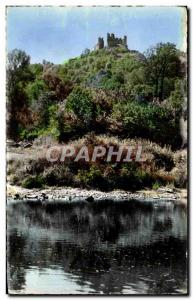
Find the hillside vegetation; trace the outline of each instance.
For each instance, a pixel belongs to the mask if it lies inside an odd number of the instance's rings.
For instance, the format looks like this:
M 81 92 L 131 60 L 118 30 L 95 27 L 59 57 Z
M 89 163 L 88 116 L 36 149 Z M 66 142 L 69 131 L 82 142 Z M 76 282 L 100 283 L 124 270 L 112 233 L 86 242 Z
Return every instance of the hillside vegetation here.
M 156 145 L 155 149 L 159 149 L 157 160 L 161 162 L 161 166 L 155 165 L 154 161 L 151 167 L 146 165 L 140 166 L 136 164 L 114 167 L 112 162 L 108 164 L 77 166 L 64 166 L 65 172 L 58 166 L 46 167 L 46 162 L 40 173 L 36 172 L 21 174 L 25 180 L 21 183 L 17 176 L 12 180 L 20 184 L 31 186 L 30 178 L 36 178 L 32 186 L 36 186 L 36 180 L 44 180 L 40 184 L 49 184 L 72 185 L 84 187 L 95 187 L 97 181 L 97 187 L 101 189 L 118 188 L 129 189 L 170 183 L 184 186 L 186 180 L 177 181 L 171 168 L 176 167 L 175 163 L 167 165 L 168 160 L 163 155 L 159 156 L 161 147 L 170 151 L 177 151 L 181 146 L 183 142 L 180 132 L 180 120 L 184 110 L 184 96 L 186 92 L 186 71 L 185 56 L 171 43 L 161 44 L 147 50 L 145 54 L 128 50 L 124 47 L 106 48 L 93 51 L 87 49 L 78 57 L 69 60 L 60 65 L 55 65 L 49 62 L 44 61 L 40 64 L 30 64 L 30 58 L 24 51 L 16 49 L 8 54 L 7 75 L 7 138 L 17 141 L 27 140 L 31 141 L 50 136 L 58 143 L 66 143 L 83 140 L 91 134 L 92 137 L 105 135 L 106 146 L 110 144 L 110 140 L 114 136 L 117 144 L 122 139 L 132 139 L 132 144 L 139 139 L 147 145 L 152 142 Z M 165 171 L 164 175 L 157 170 Z M 108 180 L 108 176 L 114 176 L 113 178 Z M 55 174 L 59 169 L 60 175 Z
M 54 65 L 45 61 L 41 64 L 30 64 L 30 58 L 24 51 L 14 50 L 8 55 L 8 87 L 7 91 L 8 99 L 8 137 L 15 139 L 32 139 L 42 135 L 51 134 L 61 141 L 79 136 L 92 131 L 100 133 L 117 134 L 123 137 L 138 137 L 147 138 L 162 144 L 170 144 L 175 147 L 179 146 L 181 142 L 179 124 L 186 84 L 184 76 L 184 67 L 180 60 L 181 54 L 173 44 L 158 44 L 155 48 L 148 50 L 146 56 L 134 51 L 119 47 L 110 49 L 103 49 L 90 52 L 87 48 L 81 56 L 70 60 L 61 65 Z

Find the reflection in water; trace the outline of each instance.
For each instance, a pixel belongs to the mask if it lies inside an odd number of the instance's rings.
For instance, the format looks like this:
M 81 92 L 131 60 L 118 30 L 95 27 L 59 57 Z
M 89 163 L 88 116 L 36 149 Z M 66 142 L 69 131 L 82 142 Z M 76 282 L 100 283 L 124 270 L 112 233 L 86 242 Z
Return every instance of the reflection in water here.
M 155 206 L 150 203 L 143 205 L 136 201 L 116 203 L 112 201 L 96 203 L 81 203 L 67 204 L 55 203 L 45 204 L 30 202 L 10 201 L 7 206 L 7 223 L 8 267 L 7 271 L 8 277 L 8 288 L 10 293 L 41 294 L 177 294 L 187 293 L 186 282 L 187 275 L 186 264 L 186 211 L 184 207 L 176 206 L 172 203 L 162 206 Z

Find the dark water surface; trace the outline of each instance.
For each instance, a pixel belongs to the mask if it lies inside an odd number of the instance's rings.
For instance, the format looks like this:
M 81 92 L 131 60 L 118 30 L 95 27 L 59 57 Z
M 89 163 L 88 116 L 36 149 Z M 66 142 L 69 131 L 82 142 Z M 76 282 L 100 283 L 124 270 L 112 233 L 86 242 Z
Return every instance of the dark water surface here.
M 8 201 L 7 208 L 7 265 L 8 289 L 10 293 L 39 294 L 176 294 L 187 294 L 187 264 L 186 251 L 187 217 L 186 208 L 175 204 L 166 202 L 162 205 L 146 204 L 141 204 L 135 201 L 118 203 L 111 201 L 102 203 L 50 204 L 43 205 L 31 202 L 25 203 L 21 201 Z

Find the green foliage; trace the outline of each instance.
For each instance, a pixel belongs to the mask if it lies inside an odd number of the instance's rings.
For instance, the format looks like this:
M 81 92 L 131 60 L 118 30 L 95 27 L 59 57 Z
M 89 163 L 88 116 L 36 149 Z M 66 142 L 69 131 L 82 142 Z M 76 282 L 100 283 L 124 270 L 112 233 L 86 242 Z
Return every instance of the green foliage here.
M 26 90 L 27 96 L 29 100 L 30 105 L 31 104 L 36 101 L 37 101 L 41 94 L 46 91 L 46 86 L 43 80 L 37 79 L 33 82 L 31 82 L 27 85 Z
M 185 94 L 183 84 L 183 82 L 179 80 L 178 79 L 175 83 L 175 90 L 171 92 L 171 94 L 169 98 L 169 104 L 174 111 L 176 113 L 177 113 L 181 112 L 184 101 Z
M 75 138 L 91 131 L 98 133 L 119 134 L 123 137 L 138 137 L 147 138 L 162 144 L 171 144 L 175 147 L 180 146 L 179 127 L 179 118 L 182 108 L 184 90 L 183 85 L 184 77 L 180 60 L 181 54 L 174 45 L 169 43 L 161 43 L 148 50 L 145 56 L 136 51 L 131 51 L 121 47 L 110 49 L 106 48 L 94 51 L 87 49 L 77 58 L 70 59 L 60 66 L 45 61 L 41 64 L 30 64 L 30 58 L 26 53 L 20 50 L 14 50 L 8 56 L 8 114 L 9 118 L 8 131 L 10 137 L 23 139 L 28 138 L 32 139 L 43 134 L 51 134 L 61 142 L 66 139 Z
M 58 106 L 57 104 L 53 104 L 48 107 L 48 115 L 49 123 L 46 134 L 51 134 L 54 138 L 58 139 L 60 135 L 59 125 L 58 118 Z
M 123 55 L 119 60 L 116 60 L 114 66 L 112 67 L 113 71 L 115 70 L 123 72 L 125 74 L 131 73 L 133 71 L 143 66 L 143 62 L 139 61 L 136 57 L 129 55 L 131 54 L 125 54 L 127 55 Z
M 34 128 L 35 129 L 29 130 L 28 130 L 24 128 L 20 128 L 19 130 L 19 134 L 18 134 L 20 139 L 23 140 L 32 140 L 38 137 L 40 134 L 39 130 Z
M 37 102 L 33 104 L 33 109 L 38 115 L 38 124 L 37 122 L 36 126 L 46 128 L 49 124 L 49 120 L 50 116 L 49 109 L 50 105 L 51 105 L 55 102 L 56 102 L 55 94 L 54 93 L 49 91 L 50 92 L 47 92 L 40 94 L 40 96 Z
M 91 96 L 88 90 L 78 87 L 76 88 L 75 88 L 69 96 L 68 95 L 66 106 L 67 111 L 72 112 L 85 123 L 88 124 L 92 121 L 93 118 L 95 113 L 94 110 L 94 104 L 93 104 Z
M 22 187 L 30 189 L 35 188 L 40 188 L 44 186 L 45 182 L 42 176 L 32 176 L 28 177 L 22 181 Z
M 28 82 L 32 80 L 32 74 L 29 67 L 30 61 L 30 57 L 22 50 L 15 49 L 8 54 L 7 78 L 7 94 L 8 102 L 7 100 L 8 118 L 7 131 L 8 137 L 13 139 L 17 139 L 19 134 L 19 127 L 22 127 L 26 125 L 30 119 L 29 116 L 28 103 L 25 88 Z
M 160 102 L 164 99 L 165 95 L 165 84 L 168 79 L 177 78 L 182 77 L 182 72 L 180 58 L 180 54 L 173 43 L 167 43 L 165 44 L 161 43 L 156 45 L 156 47 L 151 48 L 147 51 L 146 56 L 147 57 L 145 70 L 147 81 L 150 84 L 154 87 L 154 96 L 159 98 Z M 168 97 L 168 90 L 167 95 Z
M 104 89 L 115 90 L 119 89 L 124 82 L 124 78 L 120 72 L 119 74 L 117 74 L 103 78 L 101 81 L 100 87 Z
M 111 120 L 113 131 L 121 133 L 130 137 L 138 137 L 147 138 L 162 144 L 167 144 L 171 136 L 173 139 L 173 144 L 175 145 L 180 142 L 179 125 L 178 123 L 173 117 L 172 111 L 164 107 L 158 106 L 151 104 L 147 105 L 138 103 L 133 101 L 126 103 L 119 103 L 114 105 Z
M 43 65 L 41 64 L 30 64 L 30 69 L 33 75 L 34 75 L 34 79 L 40 79 L 41 76 L 43 71 Z
M 134 86 L 132 93 L 136 100 L 140 102 L 146 101 L 150 101 L 152 98 L 153 92 L 153 88 L 151 86 L 144 84 L 138 84 Z
M 60 167 L 56 168 L 52 167 L 45 170 L 43 174 L 43 178 L 47 186 L 66 186 L 71 185 L 73 184 L 72 177 L 72 173 L 68 167 L 61 165 Z
M 102 173 L 99 167 L 93 165 L 93 166 L 90 167 L 89 170 L 84 170 L 80 169 L 78 170 L 78 174 L 76 175 L 75 180 L 84 187 L 93 187 L 103 189 L 101 190 L 105 189 L 105 183 L 106 183 Z
M 154 190 L 158 190 L 159 189 L 161 185 L 159 181 L 156 181 L 152 186 L 153 191 Z

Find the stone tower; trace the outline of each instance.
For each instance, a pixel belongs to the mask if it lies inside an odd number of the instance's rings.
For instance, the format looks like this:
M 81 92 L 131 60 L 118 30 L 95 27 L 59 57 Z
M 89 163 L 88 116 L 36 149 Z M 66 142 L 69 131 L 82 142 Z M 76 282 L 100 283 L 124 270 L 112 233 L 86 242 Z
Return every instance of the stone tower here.
M 100 37 L 98 38 L 98 42 L 95 48 L 98 49 L 103 49 L 104 47 L 104 39 Z
M 123 41 L 125 46 L 127 47 L 127 36 L 125 34 Z

